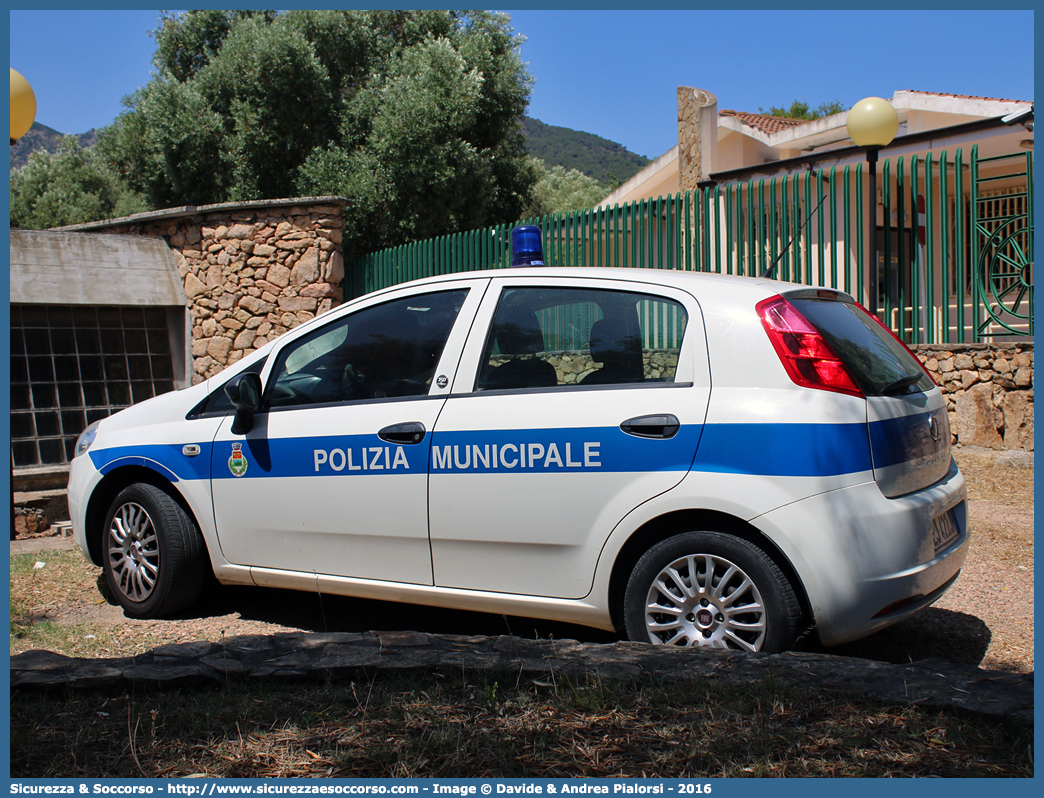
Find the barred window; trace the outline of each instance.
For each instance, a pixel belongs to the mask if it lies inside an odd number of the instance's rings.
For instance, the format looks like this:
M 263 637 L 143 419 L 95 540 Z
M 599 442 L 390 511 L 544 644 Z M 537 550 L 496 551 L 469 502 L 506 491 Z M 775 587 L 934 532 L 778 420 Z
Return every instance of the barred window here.
M 70 461 L 75 440 L 87 425 L 137 402 L 174 389 L 175 383 L 166 315 L 164 308 L 16 305 L 11 306 L 11 431 L 13 467 L 60 465 Z

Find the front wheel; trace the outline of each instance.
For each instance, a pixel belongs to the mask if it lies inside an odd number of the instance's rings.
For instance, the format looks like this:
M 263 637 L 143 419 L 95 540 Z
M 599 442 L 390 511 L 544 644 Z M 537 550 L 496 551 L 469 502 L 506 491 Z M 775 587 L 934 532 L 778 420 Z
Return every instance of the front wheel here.
M 205 547 L 201 534 L 189 514 L 167 493 L 152 484 L 136 483 L 123 489 L 112 504 L 106 518 L 103 568 L 106 581 L 116 600 L 129 617 L 150 618 L 169 616 L 191 605 L 199 595 L 206 572 Z
M 801 631 L 802 612 L 793 588 L 775 563 L 759 548 L 746 540 L 720 532 L 701 531 L 681 534 L 660 542 L 643 555 L 633 569 L 625 591 L 625 626 L 629 638 L 636 641 L 685 647 L 699 646 L 757 652 L 779 652 L 791 647 Z

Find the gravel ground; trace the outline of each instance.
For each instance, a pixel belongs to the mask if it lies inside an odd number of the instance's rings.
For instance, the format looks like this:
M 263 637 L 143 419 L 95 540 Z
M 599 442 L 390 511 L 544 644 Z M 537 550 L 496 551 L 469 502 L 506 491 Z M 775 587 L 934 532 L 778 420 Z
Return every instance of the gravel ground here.
M 860 641 L 828 650 L 833 653 L 904 663 L 934 657 L 977 665 L 986 669 L 1019 672 L 1033 672 L 1033 456 L 1012 457 L 982 450 L 962 449 L 954 453 L 969 482 L 972 545 L 960 579 L 938 603 L 916 617 Z M 162 643 L 220 639 L 228 636 L 300 631 L 338 632 L 400 629 L 455 634 L 509 634 L 600 642 L 615 640 L 614 636 L 582 627 L 516 618 L 258 588 L 214 587 L 196 614 L 175 620 L 143 621 L 129 619 L 117 608 L 102 601 L 93 582 L 100 570 L 84 564 L 76 586 L 59 602 L 42 595 L 33 610 L 34 620 L 51 620 L 83 638 L 92 633 L 90 656 L 121 656 L 141 652 Z M 12 551 L 68 548 L 72 542 L 54 537 L 12 542 Z M 12 639 L 11 654 L 34 647 L 31 639 Z M 80 653 L 80 646 L 73 640 L 67 653 Z

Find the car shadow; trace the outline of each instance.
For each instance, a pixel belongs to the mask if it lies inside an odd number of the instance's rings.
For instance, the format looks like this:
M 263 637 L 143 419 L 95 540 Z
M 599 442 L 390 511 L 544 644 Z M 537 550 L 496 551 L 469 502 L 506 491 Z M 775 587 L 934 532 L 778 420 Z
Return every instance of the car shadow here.
M 438 634 L 499 636 L 506 635 L 538 639 L 571 639 L 592 643 L 607 643 L 622 639 L 617 634 L 574 624 L 495 614 L 450 609 L 271 588 L 213 585 L 208 590 L 205 598 L 189 611 L 188 617 L 214 617 L 235 613 L 244 619 L 265 622 L 308 632 L 333 633 L 379 631 L 411 631 Z
M 306 632 L 333 633 L 380 631 L 411 631 L 435 634 L 496 636 L 507 635 L 536 639 L 570 639 L 588 643 L 610 643 L 624 639 L 618 634 L 574 624 L 512 616 L 260 587 L 212 585 L 202 600 L 182 617 L 202 618 L 238 614 L 242 619 L 264 622 Z M 914 616 L 863 639 L 836 646 L 825 647 L 812 636 L 799 641 L 795 650 L 903 664 L 934 658 L 977 666 L 983 661 L 993 635 L 982 619 L 968 614 L 932 607 Z
M 837 655 L 869 659 L 899 664 L 937 658 L 953 662 L 979 666 L 984 659 L 992 637 L 991 629 L 978 617 L 964 613 L 938 608 L 930 607 L 917 615 L 860 640 L 836 646 L 826 647 L 810 642 L 799 646 L 800 650 L 822 652 Z

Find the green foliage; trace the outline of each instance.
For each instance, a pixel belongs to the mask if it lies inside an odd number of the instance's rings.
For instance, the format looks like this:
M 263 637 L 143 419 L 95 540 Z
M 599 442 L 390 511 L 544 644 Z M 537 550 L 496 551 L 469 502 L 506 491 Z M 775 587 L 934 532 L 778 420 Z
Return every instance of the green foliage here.
M 523 123 L 528 153 L 550 165 L 559 165 L 576 170 L 614 189 L 650 163 L 650 159 L 633 153 L 616 143 L 592 134 L 546 124 L 537 120 L 525 117 Z
M 838 100 L 823 103 L 813 108 L 805 101 L 794 100 L 789 108 L 771 107 L 768 113 L 773 116 L 806 120 L 813 120 L 840 113 L 846 110 L 845 106 Z M 759 113 L 765 113 L 764 109 L 759 108 Z
M 34 152 L 24 167 L 10 172 L 10 224 L 12 228 L 42 229 L 132 214 L 146 209 L 144 201 L 127 188 L 91 151 L 82 149 L 74 135 L 63 139 L 56 153 Z
M 157 48 L 153 61 L 157 68 L 164 70 L 175 80 L 183 82 L 201 70 L 220 49 L 235 20 L 260 15 L 270 21 L 275 12 L 202 10 L 180 19 L 164 11 L 160 30 L 156 32 Z
M 539 159 L 531 158 L 530 163 L 536 177 L 529 199 L 525 206 L 522 218 L 532 218 L 547 214 L 590 208 L 597 204 L 609 194 L 611 189 L 579 171 L 561 166 L 549 166 Z
M 65 135 L 47 126 L 34 122 L 29 131 L 10 148 L 10 170 L 19 169 L 25 166 L 33 152 L 43 150 L 52 153 L 57 152 Z M 97 131 L 93 129 L 75 136 L 81 147 L 88 149 L 95 143 L 97 136 Z
M 527 163 L 519 122 L 530 95 L 531 80 L 518 55 L 520 39 L 512 33 L 507 16 L 482 12 L 428 11 L 294 11 L 280 13 L 197 11 L 166 17 L 156 34 L 155 78 L 124 102 L 128 110 L 100 135 L 99 148 L 113 168 L 156 208 L 307 195 L 341 195 L 350 200 L 344 246 L 346 256 L 519 217 L 534 177 Z

